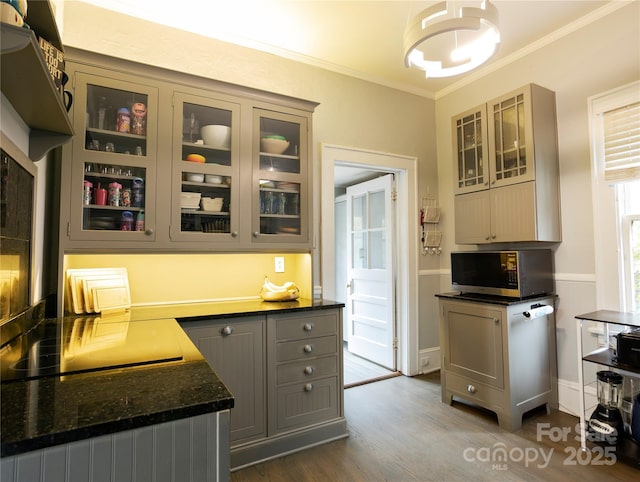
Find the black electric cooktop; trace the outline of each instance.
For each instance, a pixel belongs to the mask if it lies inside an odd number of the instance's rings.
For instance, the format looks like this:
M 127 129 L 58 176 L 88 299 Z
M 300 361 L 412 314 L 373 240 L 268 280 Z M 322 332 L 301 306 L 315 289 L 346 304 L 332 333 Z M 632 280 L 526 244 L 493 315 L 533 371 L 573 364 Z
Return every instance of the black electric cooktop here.
M 94 316 L 57 319 L 44 319 L 27 331 L 14 333 L 13 337 L 3 336 L 0 352 L 0 382 L 5 383 L 54 376 L 63 376 L 112 369 L 182 360 L 182 352 L 175 335 L 175 323 L 171 320 L 137 321 L 128 321 L 128 314 L 105 317 Z

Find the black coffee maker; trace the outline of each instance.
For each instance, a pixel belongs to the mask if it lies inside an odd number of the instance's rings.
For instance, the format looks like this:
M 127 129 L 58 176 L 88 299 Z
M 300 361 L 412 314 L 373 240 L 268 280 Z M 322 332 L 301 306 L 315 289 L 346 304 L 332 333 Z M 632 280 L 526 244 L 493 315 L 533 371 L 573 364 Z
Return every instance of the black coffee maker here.
M 621 411 L 621 405 L 623 378 L 621 375 L 612 371 L 597 371 L 597 388 L 598 404 L 591 416 L 588 425 L 588 437 L 590 441 L 609 445 L 613 445 L 619 442 L 624 434 L 624 424 Z

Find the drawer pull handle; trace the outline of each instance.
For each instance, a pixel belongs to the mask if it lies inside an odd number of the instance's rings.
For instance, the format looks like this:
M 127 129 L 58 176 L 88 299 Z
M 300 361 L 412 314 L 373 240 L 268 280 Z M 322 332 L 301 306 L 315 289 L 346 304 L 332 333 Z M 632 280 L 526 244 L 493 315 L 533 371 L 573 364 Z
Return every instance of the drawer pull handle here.
M 313 325 L 310 323 L 305 323 L 303 326 L 304 331 L 309 332 L 311 332 L 313 328 Z
M 314 387 L 312 383 L 306 383 L 304 387 L 304 391 L 309 392 L 311 392 L 312 391 Z
M 472 394 L 475 394 L 477 391 L 476 387 L 472 385 L 468 385 L 467 387 L 467 391 Z
M 313 349 L 312 345 L 306 344 L 303 349 L 305 353 L 310 353 L 314 350 Z
M 308 375 L 312 375 L 314 371 L 314 368 L 312 366 L 308 366 L 304 368 L 304 374 Z
M 227 336 L 232 334 L 233 332 L 233 328 L 230 326 L 225 326 L 221 331 L 222 335 L 223 335 Z

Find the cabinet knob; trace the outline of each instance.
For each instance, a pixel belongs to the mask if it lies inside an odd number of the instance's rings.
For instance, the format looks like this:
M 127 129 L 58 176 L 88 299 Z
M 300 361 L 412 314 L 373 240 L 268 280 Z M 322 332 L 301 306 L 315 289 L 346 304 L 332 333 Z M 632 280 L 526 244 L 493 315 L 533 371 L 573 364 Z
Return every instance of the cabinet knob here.
M 235 238 L 236 237 L 238 236 L 238 232 L 237 231 L 233 231 L 232 233 L 231 231 L 231 236 Z
M 312 383 L 306 383 L 304 387 L 304 391 L 309 392 L 311 392 L 312 391 L 314 387 Z
M 253 233 L 253 237 L 256 238 L 258 237 L 260 233 L 258 231 L 254 231 Z
M 490 236 L 486 236 L 485 239 L 486 241 L 490 240 Z
M 305 323 L 303 326 L 304 331 L 309 332 L 311 332 L 313 328 L 313 325 L 310 323 Z
M 468 385 L 467 387 L 467 391 L 472 394 L 475 394 L 477 391 L 476 387 L 472 385 Z
M 305 353 L 310 353 L 314 350 L 313 349 L 312 345 L 306 344 L 303 349 Z
M 491 236 L 492 239 L 496 239 L 496 235 L 494 234 L 492 235 Z
M 311 366 L 306 366 L 304 369 L 304 374 L 308 375 L 312 375 L 314 371 L 314 368 Z
M 233 328 L 230 326 L 225 326 L 221 331 L 222 335 L 226 335 L 227 336 L 232 334 L 233 332 Z
M 145 230 L 145 235 L 149 236 L 154 234 L 154 230 L 150 228 Z

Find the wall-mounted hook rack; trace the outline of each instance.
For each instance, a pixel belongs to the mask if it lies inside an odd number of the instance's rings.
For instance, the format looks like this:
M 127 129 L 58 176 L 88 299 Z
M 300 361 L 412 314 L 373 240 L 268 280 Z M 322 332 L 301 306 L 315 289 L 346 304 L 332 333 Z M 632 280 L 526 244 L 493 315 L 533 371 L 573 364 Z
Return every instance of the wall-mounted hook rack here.
M 442 238 L 442 233 L 437 229 L 441 214 L 441 211 L 436 198 L 429 195 L 424 195 L 421 200 L 420 220 L 421 230 L 422 254 L 438 255 L 442 252 L 440 246 Z

